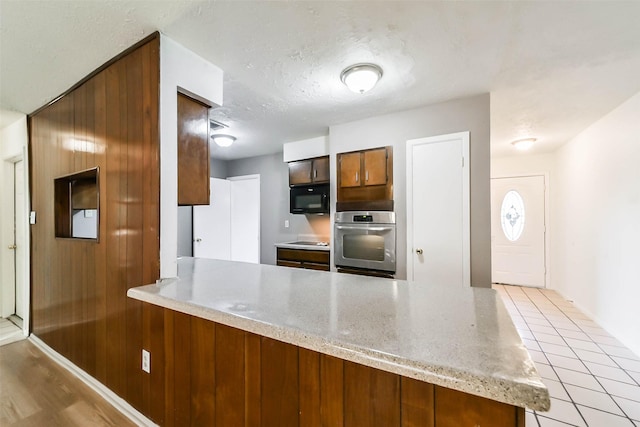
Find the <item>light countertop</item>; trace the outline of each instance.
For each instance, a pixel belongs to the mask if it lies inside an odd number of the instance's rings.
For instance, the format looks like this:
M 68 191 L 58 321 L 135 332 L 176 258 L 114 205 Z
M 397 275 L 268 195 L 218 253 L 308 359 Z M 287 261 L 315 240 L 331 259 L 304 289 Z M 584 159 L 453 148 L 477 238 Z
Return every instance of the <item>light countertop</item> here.
M 277 243 L 274 245 L 278 248 L 297 249 L 307 250 L 311 250 L 330 251 L 330 247 L 325 241 L 324 243 L 320 242 L 316 242 L 298 241 L 299 242 Z
M 182 258 L 178 260 L 178 278 L 128 290 L 130 297 L 368 366 L 502 402 L 536 410 L 547 410 L 550 404 L 549 395 L 500 298 L 495 291 L 488 289 L 428 285 L 423 283 L 384 279 L 346 274 L 217 260 Z

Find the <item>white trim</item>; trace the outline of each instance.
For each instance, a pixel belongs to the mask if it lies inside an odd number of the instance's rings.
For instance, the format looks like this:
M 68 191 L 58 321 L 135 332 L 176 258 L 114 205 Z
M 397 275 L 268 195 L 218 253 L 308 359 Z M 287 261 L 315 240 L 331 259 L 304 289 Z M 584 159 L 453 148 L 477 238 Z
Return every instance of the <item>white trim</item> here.
M 28 339 L 54 361 L 64 368 L 88 386 L 102 397 L 115 408 L 137 425 L 145 427 L 158 426 L 155 424 L 118 395 L 63 356 L 50 347 L 36 336 L 32 334 Z
M 422 144 L 444 142 L 451 140 L 462 140 L 462 155 L 463 159 L 462 172 L 462 181 L 463 185 L 462 196 L 462 228 L 463 274 L 462 281 L 463 287 L 471 287 L 470 254 L 470 169 L 470 159 L 469 151 L 470 133 L 467 131 L 431 137 L 408 140 L 406 144 L 406 191 L 407 237 L 406 258 L 407 280 L 413 280 L 413 259 L 412 255 L 413 251 L 413 184 L 412 180 L 413 170 L 413 146 Z
M 544 180 L 544 203 L 545 239 L 544 257 L 545 265 L 545 281 L 544 285 L 541 289 L 551 288 L 550 286 L 551 282 L 550 253 L 550 224 L 549 220 L 550 216 L 550 193 L 549 188 L 550 184 L 549 179 L 549 172 L 536 172 L 532 173 L 512 174 L 499 174 L 495 176 L 491 176 L 490 179 L 496 179 L 515 178 L 528 177 L 543 176 Z
M 29 222 L 30 203 L 29 180 L 29 165 L 27 148 L 22 146 L 21 153 L 12 157 L 6 158 L 3 166 L 9 166 L 12 172 L 2 178 L 8 180 L 6 187 L 11 193 L 11 197 L 6 200 L 10 205 L 11 215 L 5 219 L 11 222 L 11 228 L 13 228 L 15 219 L 15 191 L 14 170 L 16 162 L 23 161 L 23 179 L 24 201 L 25 223 L 21 224 L 24 229 L 24 244 L 17 248 L 13 258 L 14 267 L 17 261 L 17 252 L 21 251 L 24 261 L 24 265 L 23 276 L 24 280 L 23 287 L 23 297 L 24 307 L 22 307 L 22 334 L 25 338 L 29 335 L 30 317 L 30 227 Z M 18 276 L 14 272 L 13 277 L 13 281 L 7 281 L 4 285 L 0 285 L 0 300 L 5 301 L 0 308 L 0 317 L 7 317 L 13 314 L 18 310 L 15 307 L 16 296 L 14 291 L 9 289 L 10 286 L 14 286 Z M 5 223 L 1 223 L 0 227 L 5 227 Z M 4 257 L 0 257 L 0 262 L 3 262 Z M 14 303 L 10 303 L 11 299 Z

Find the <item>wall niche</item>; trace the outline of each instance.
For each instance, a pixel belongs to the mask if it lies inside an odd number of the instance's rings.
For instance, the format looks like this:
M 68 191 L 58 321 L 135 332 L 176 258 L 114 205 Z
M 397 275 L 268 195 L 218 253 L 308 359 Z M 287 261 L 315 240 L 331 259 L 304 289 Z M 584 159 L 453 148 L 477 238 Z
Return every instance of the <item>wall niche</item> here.
M 98 241 L 99 219 L 99 169 L 98 167 L 54 179 L 55 221 L 55 237 L 60 238 L 71 238 Z

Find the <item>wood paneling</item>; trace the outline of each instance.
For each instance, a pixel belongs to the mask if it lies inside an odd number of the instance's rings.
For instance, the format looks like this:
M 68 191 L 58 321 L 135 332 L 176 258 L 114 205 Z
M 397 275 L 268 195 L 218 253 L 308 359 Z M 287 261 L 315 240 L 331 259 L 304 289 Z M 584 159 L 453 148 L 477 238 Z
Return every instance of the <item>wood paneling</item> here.
M 408 378 L 402 376 L 401 381 L 401 411 L 402 427 L 434 427 L 434 409 L 433 405 L 434 399 L 434 385 Z
M 196 425 L 261 427 L 280 426 L 331 427 L 337 426 L 432 427 L 488 425 L 495 427 L 523 427 L 524 413 L 523 409 L 368 367 L 227 326 L 144 303 L 145 322 L 145 346 L 150 346 L 152 364 L 150 384 L 157 388 L 155 396 L 165 396 L 154 401 L 149 413 L 165 413 L 164 418 L 151 417 L 158 424 L 167 426 Z M 165 341 L 163 346 L 159 341 L 162 336 Z
M 261 342 L 261 389 L 261 426 L 271 426 L 275 427 L 284 425 L 294 427 L 298 425 L 299 408 L 298 371 L 298 347 L 271 339 L 262 337 Z
M 462 425 L 477 426 L 516 426 L 518 411 L 516 407 L 495 401 L 471 395 L 443 387 L 435 386 L 435 425 L 438 427 L 458 427 Z M 464 407 L 464 412 L 459 409 Z
M 245 425 L 245 383 L 244 379 L 245 355 L 245 332 L 222 325 L 216 324 L 215 350 L 216 354 L 215 361 L 215 407 L 224 409 L 216 412 L 216 425 L 223 426 L 240 426 Z
M 177 97 L 178 133 L 178 205 L 209 205 L 210 178 L 209 137 L 208 107 L 201 103 L 185 95 L 178 93 Z
M 159 275 L 159 133 L 158 129 L 159 97 L 159 39 L 157 33 L 94 73 L 63 96 L 29 116 L 31 204 L 37 215 L 37 223 L 31 226 L 31 242 L 32 332 L 53 348 L 143 412 L 158 418 L 158 407 L 149 403 L 161 390 L 164 397 L 164 377 L 149 385 L 151 377 L 140 370 L 141 350 L 144 344 L 143 329 L 148 330 L 161 323 L 164 331 L 163 311 L 149 309 L 144 316 L 141 303 L 126 298 L 127 288 L 155 282 Z M 99 241 L 83 239 L 55 239 L 54 179 L 99 166 Z M 164 346 L 165 338 L 154 333 L 145 339 L 151 344 Z

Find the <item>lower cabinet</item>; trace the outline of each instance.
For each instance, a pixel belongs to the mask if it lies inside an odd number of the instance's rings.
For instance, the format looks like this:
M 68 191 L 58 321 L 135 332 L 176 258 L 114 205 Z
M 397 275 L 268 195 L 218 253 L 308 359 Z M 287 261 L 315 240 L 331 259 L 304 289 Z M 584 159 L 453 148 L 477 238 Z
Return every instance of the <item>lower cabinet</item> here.
M 281 266 L 326 271 L 330 271 L 329 251 L 281 248 L 277 248 L 277 256 L 276 265 Z
M 147 386 L 142 389 L 149 399 L 149 406 L 142 409 L 152 420 L 162 426 L 242 426 L 261 427 L 280 426 L 293 427 L 326 426 L 351 427 L 524 427 L 524 409 L 519 407 L 464 393 L 348 361 L 214 322 L 143 302 L 142 313 L 145 348 L 151 352 L 151 373 L 146 378 Z

